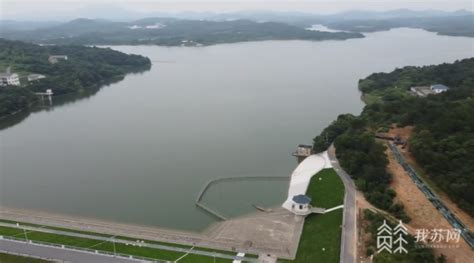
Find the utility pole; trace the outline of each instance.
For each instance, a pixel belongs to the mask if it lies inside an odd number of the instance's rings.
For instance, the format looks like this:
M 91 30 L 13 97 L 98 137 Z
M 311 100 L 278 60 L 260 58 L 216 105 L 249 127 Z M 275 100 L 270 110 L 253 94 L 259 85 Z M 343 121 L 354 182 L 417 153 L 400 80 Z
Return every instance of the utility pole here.
M 28 243 L 28 240 L 27 233 L 25 228 L 23 228 L 25 239 Z
M 116 256 L 116 250 L 115 241 L 114 237 L 112 237 L 113 247 L 114 252 L 114 256 Z

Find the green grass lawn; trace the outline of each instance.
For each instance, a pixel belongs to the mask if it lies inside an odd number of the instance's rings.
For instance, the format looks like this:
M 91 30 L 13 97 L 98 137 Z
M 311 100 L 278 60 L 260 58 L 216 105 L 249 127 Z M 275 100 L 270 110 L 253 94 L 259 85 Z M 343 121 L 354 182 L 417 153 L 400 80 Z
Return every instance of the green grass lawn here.
M 20 256 L 12 255 L 8 254 L 0 253 L 0 263 L 47 263 L 51 261 L 48 261 L 37 259 Z
M 72 246 L 110 252 L 114 252 L 114 244 L 111 242 L 106 242 L 94 239 L 82 238 L 61 235 L 32 231 L 27 231 L 27 236 L 29 240 L 40 241 L 52 243 Z M 173 261 L 184 255 L 185 253 L 152 248 L 134 246 L 117 243 L 115 245 L 115 251 L 118 253 L 144 257 L 165 260 Z M 232 260 L 217 258 L 215 260 L 211 257 L 192 254 L 189 254 L 178 262 L 198 262 L 196 263 L 215 262 L 220 263 L 227 262 L 231 262 Z M 0 235 L 15 237 L 19 239 L 25 239 L 24 231 L 21 229 L 6 227 L 0 227 Z
M 137 241 L 137 238 L 126 237 L 122 236 L 115 236 L 93 232 L 88 231 L 84 231 L 69 229 L 59 227 L 55 227 L 26 223 L 20 222 L 21 226 L 26 226 L 42 228 L 46 229 L 57 230 L 66 232 L 83 234 L 102 237 L 107 237 L 111 238 L 114 237 L 118 239 L 133 241 Z M 192 247 L 188 245 L 175 244 L 157 241 L 153 241 L 140 239 L 150 244 L 154 244 L 168 246 L 190 249 Z M 236 253 L 225 251 L 220 251 L 208 248 L 199 247 L 195 247 L 196 251 L 197 250 L 212 252 L 217 252 L 222 254 L 235 255 Z M 17 222 L 15 221 L 0 219 L 0 222 L 11 224 L 17 224 Z M 246 255 L 246 257 L 252 257 L 256 258 L 256 255 Z M 23 231 L 17 229 L 13 231 L 20 231 L 23 236 Z
M 303 263 L 322 262 L 334 263 L 339 262 L 340 244 L 341 238 L 342 210 L 337 210 L 323 215 L 313 214 L 306 218 L 296 258 L 293 262 Z M 325 169 L 313 177 L 308 188 L 307 193 L 312 199 L 312 205 L 316 207 L 331 208 L 343 204 L 344 188 L 343 183 L 333 169 Z M 114 252 L 114 244 L 110 242 L 105 242 L 98 240 L 85 238 L 81 238 L 35 231 L 27 232 L 28 239 L 33 240 L 73 246 L 111 252 Z M 152 248 L 140 247 L 115 243 L 115 252 L 124 254 L 173 261 L 184 255 L 184 253 Z M 213 257 L 190 254 L 178 262 L 188 263 L 223 262 L 231 262 L 231 260 L 216 258 L 215 262 Z M 13 236 L 17 238 L 24 239 L 25 237 L 22 229 L 6 227 L 0 227 L 0 235 L 9 236 Z M 44 227 L 59 230 L 95 235 L 94 233 L 51 227 Z M 157 242 L 145 241 L 148 243 L 152 243 L 172 246 L 177 247 L 186 247 L 186 246 Z M 214 251 L 210 249 L 195 248 L 197 250 Z M 21 224 L 38 227 L 43 227 L 38 225 L 30 224 Z M 9 223 L 16 223 L 11 221 L 0 220 Z M 136 240 L 131 238 L 119 238 L 125 239 Z M 234 255 L 230 251 L 225 253 Z M 220 250 L 215 252 L 223 253 Z M 106 235 L 96 234 L 102 236 L 108 236 Z
M 343 210 L 339 209 L 322 215 L 316 214 L 309 215 L 305 220 L 302 236 L 301 236 L 296 259 L 293 261 L 282 260 L 278 262 L 314 263 L 315 262 L 338 263 L 339 261 L 341 238 L 341 229 Z M 313 177 L 311 181 L 306 194 L 312 198 L 312 205 L 317 207 L 330 208 L 343 204 L 344 192 L 344 185 L 339 177 L 333 169 L 324 169 Z

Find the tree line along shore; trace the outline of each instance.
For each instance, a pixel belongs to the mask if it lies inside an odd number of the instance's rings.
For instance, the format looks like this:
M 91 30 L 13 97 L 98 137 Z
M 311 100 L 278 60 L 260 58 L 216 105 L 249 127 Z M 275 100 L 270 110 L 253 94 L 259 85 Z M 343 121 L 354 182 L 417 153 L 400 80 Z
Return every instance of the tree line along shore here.
M 403 204 L 394 201 L 396 193 L 390 186 L 392 176 L 387 170 L 388 159 L 385 153 L 385 146 L 376 140 L 375 134 L 386 132 L 392 127 L 414 126 L 413 133 L 408 142 L 411 153 L 433 182 L 442 190 L 462 209 L 470 216 L 474 216 L 474 162 L 474 86 L 474 57 L 450 63 L 420 67 L 409 66 L 397 69 L 389 73 L 375 73 L 359 81 L 359 89 L 368 100 L 360 116 L 349 114 L 341 115 L 318 135 L 314 139 L 314 150 L 319 151 L 325 150 L 333 142 L 337 149 L 337 156 L 343 168 L 352 175 L 358 189 L 363 192 L 366 199 L 376 207 L 384 210 L 407 223 L 411 220 L 404 210 Z M 424 96 L 420 96 L 412 92 L 412 87 L 428 86 L 440 83 L 450 88 L 445 91 Z M 402 260 L 396 256 L 383 255 L 384 260 Z M 408 254 L 404 260 L 411 260 L 412 255 Z M 423 252 L 417 251 L 425 258 L 427 251 Z
M 18 75 L 18 82 L 2 82 L 0 89 L 0 119 L 31 107 L 40 99 L 34 93 L 44 93 L 49 89 L 56 95 L 85 92 L 95 89 L 106 83 L 121 79 L 126 74 L 146 70 L 151 67 L 151 62 L 148 58 L 138 55 L 129 55 L 106 48 L 89 47 L 73 45 L 65 46 L 42 46 L 23 42 L 0 39 L 0 69 L 6 77 L 14 74 Z

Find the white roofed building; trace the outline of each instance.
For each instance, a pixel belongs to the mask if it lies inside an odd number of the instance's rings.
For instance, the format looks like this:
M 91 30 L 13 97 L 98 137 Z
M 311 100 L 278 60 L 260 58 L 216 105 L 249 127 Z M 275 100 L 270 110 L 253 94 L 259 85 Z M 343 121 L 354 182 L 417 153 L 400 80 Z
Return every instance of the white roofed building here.
M 446 86 L 441 84 L 433 84 L 435 85 L 431 85 L 430 89 L 435 93 L 438 94 L 444 92 L 446 92 L 450 88 Z
M 54 64 L 60 61 L 61 60 L 68 60 L 68 56 L 66 55 L 50 55 L 48 59 L 49 63 Z
M 40 74 L 29 74 L 27 77 L 27 79 L 29 82 L 37 80 L 43 79 L 47 76 Z
M 10 67 L 8 68 L 7 68 L 6 72 L 2 73 L 0 73 L 0 86 L 19 86 L 20 84 L 19 75 L 15 73 L 11 73 L 10 71 Z

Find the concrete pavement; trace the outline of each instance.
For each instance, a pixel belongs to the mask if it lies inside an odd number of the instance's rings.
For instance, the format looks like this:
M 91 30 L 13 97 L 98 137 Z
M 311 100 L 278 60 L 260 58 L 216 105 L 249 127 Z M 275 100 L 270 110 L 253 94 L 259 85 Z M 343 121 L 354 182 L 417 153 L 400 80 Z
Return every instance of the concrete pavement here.
M 352 263 L 356 262 L 357 254 L 356 246 L 357 240 L 356 201 L 356 192 L 355 185 L 353 181 L 349 175 L 341 168 L 335 154 L 335 149 L 333 145 L 331 145 L 327 152 L 331 163 L 334 169 L 342 180 L 345 188 L 344 206 L 343 221 L 343 227 L 342 232 L 341 243 L 340 262 L 345 263 Z
M 282 207 L 290 211 L 293 203 L 292 199 L 295 195 L 299 195 L 301 194 L 305 195 L 310 182 L 312 177 L 320 171 L 326 168 L 331 168 L 332 166 L 326 151 L 321 153 L 311 155 L 304 159 L 296 168 L 291 175 L 290 182 L 287 199 L 282 205 Z
M 212 248 L 218 249 L 256 253 L 264 252 L 273 254 L 281 258 L 291 259 L 295 257 L 299 239 L 304 221 L 295 221 L 294 215 L 287 210 L 288 200 L 282 206 L 287 209 L 277 209 L 271 213 L 259 213 L 219 223 L 200 233 L 196 233 L 149 228 L 96 221 L 47 215 L 30 212 L 22 212 L 4 208 L 0 209 L 0 217 L 15 221 L 54 226 L 98 233 L 128 236 L 136 238 Z M 340 167 L 334 155 L 334 149 L 331 151 L 309 156 L 298 166 L 292 174 L 288 194 L 289 201 L 295 194 L 305 194 L 312 176 L 323 169 L 333 167 L 343 181 L 346 189 L 344 204 L 344 213 L 341 249 L 341 262 L 355 263 L 356 255 L 355 250 L 356 234 L 355 201 L 355 189 L 354 184 L 350 178 Z M 43 252 L 41 248 L 34 247 L 42 251 L 31 250 L 29 247 L 26 251 L 21 250 L 32 244 L 12 245 L 7 242 L 10 246 L 18 248 L 12 252 L 42 256 L 40 252 L 45 253 L 45 258 L 49 255 L 62 255 L 56 252 L 52 254 L 51 250 L 60 250 L 62 248 L 48 247 L 47 252 Z M 72 250 L 72 262 L 137 262 L 135 261 L 117 261 L 115 257 L 113 261 L 86 261 L 76 261 L 85 255 L 106 257 L 108 256 Z M 4 243 L 0 243 L 1 250 Z
M 147 261 L 117 257 L 107 255 L 90 253 L 89 252 L 79 251 L 57 247 L 47 246 L 19 241 L 0 239 L 0 251 L 20 255 L 33 255 L 40 258 L 52 260 L 59 262 L 88 263 L 127 263 L 150 262 L 152 261 Z
M 67 236 L 72 237 L 96 240 L 100 243 L 109 242 L 113 242 L 117 244 L 131 245 L 133 242 L 127 239 L 117 238 L 113 238 L 105 236 L 95 235 L 84 233 L 79 233 L 75 232 L 52 229 L 48 228 L 31 226 L 24 225 L 20 227 L 28 232 L 41 232 L 63 236 Z M 155 244 L 147 242 L 141 242 L 138 244 L 141 247 L 145 247 L 155 249 L 178 252 L 185 254 L 191 253 L 204 256 L 208 256 L 210 258 L 214 257 L 223 258 L 231 260 L 234 259 L 234 256 L 228 254 L 224 254 L 219 252 L 214 252 L 206 251 L 199 249 L 193 249 L 192 252 L 189 248 L 185 248 L 177 246 L 173 246 L 161 244 Z M 0 227 L 18 228 L 15 224 L 7 223 L 0 222 Z M 251 262 L 252 258 L 242 257 L 243 260 Z M 76 250 L 81 251 L 85 249 L 77 248 Z M 277 244 L 271 244 L 270 246 L 274 247 Z M 149 259 L 149 261 L 157 261 L 153 259 Z M 287 230 L 287 232 L 291 232 L 291 230 Z M 125 257 L 129 257 L 126 254 Z

